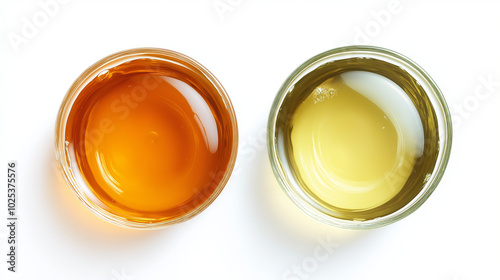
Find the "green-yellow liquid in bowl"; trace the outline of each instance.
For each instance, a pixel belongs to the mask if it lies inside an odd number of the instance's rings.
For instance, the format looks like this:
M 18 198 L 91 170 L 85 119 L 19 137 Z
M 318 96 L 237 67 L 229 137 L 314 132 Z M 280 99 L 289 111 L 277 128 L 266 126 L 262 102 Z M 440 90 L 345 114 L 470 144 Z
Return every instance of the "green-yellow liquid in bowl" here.
M 378 97 L 379 105 L 372 101 L 366 96 L 350 87 L 343 78 L 344 74 L 326 80 L 309 95 L 296 110 L 292 122 L 291 139 L 293 160 L 308 192 L 324 204 L 346 209 L 367 209 L 376 207 L 388 201 L 400 191 L 408 178 L 416 160 L 422 153 L 423 130 L 416 110 L 407 96 L 399 88 L 392 86 L 387 78 L 366 72 L 352 72 L 347 74 L 353 79 L 375 79 L 372 83 L 372 90 L 382 91 Z M 384 111 L 381 107 L 388 107 L 381 103 L 387 103 L 382 95 L 390 95 L 393 103 L 404 108 L 403 112 L 406 123 L 401 123 L 394 115 Z M 420 137 L 420 141 L 409 137 Z
M 369 220 L 388 215 L 404 207 L 421 191 L 433 169 L 439 152 L 437 131 L 436 116 L 424 89 L 407 73 L 399 67 L 374 59 L 347 59 L 324 65 L 302 77 L 289 91 L 282 103 L 277 119 L 276 140 L 283 145 L 281 165 L 293 180 L 294 192 L 324 213 L 335 218 L 351 220 Z

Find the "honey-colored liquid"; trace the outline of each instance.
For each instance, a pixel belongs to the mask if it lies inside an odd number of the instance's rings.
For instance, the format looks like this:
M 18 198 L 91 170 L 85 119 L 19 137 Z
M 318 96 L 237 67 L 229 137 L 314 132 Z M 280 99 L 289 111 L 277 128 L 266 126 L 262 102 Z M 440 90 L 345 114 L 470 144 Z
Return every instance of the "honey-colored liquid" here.
M 88 193 L 97 198 L 95 203 L 114 214 L 135 221 L 143 222 L 174 219 L 192 211 L 203 203 L 212 195 L 228 167 L 232 146 L 233 132 L 229 124 L 231 117 L 215 89 L 209 87 L 206 80 L 193 74 L 179 66 L 157 64 L 153 70 L 149 68 L 153 63 L 145 59 L 138 59 L 102 73 L 81 92 L 68 119 L 67 140 L 74 153 L 74 158 L 89 189 Z

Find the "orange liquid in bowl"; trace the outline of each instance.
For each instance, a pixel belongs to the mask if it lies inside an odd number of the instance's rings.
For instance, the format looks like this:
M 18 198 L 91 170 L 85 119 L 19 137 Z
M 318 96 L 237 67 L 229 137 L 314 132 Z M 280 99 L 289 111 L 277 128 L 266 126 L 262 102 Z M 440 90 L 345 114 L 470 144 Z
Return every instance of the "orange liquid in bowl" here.
M 153 62 L 149 59 L 137 59 L 104 71 L 82 90 L 72 107 L 66 127 L 66 141 L 73 152 L 75 161 L 88 189 L 83 191 L 98 199 L 92 202 L 112 214 L 137 222 L 154 222 L 176 219 L 201 207 L 216 191 L 226 172 L 232 168 L 231 157 L 233 150 L 233 129 L 234 115 L 215 88 L 210 86 L 205 77 L 187 70 L 183 66 L 166 62 Z

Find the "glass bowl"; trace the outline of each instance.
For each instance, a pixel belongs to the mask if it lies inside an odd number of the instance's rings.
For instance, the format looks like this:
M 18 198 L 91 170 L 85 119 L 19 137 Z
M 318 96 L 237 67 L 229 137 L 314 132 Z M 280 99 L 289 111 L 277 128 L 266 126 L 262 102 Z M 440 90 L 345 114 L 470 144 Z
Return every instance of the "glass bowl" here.
M 114 224 L 130 228 L 143 229 L 156 229 L 188 220 L 201 212 L 213 202 L 226 185 L 235 164 L 238 142 L 238 134 L 236 118 L 230 99 L 221 84 L 205 67 L 185 55 L 169 50 L 154 48 L 137 48 L 116 53 L 98 61 L 82 73 L 71 86 L 63 101 L 57 118 L 55 130 L 55 151 L 60 170 L 70 189 L 93 213 Z
M 268 152 L 272 168 L 281 188 L 297 207 L 310 216 L 326 224 L 347 229 L 369 229 L 383 226 L 404 218 L 421 206 L 436 188 L 444 173 L 450 155 L 452 139 L 452 127 L 450 113 L 443 95 L 434 81 L 421 67 L 403 55 L 387 49 L 371 46 L 348 46 L 330 50 L 313 57 L 298 67 L 286 80 L 278 92 L 271 109 L 268 122 Z M 382 116 L 392 118 L 395 125 L 395 131 L 409 131 L 405 135 L 397 134 L 395 144 L 388 146 L 391 151 L 401 152 L 403 143 L 415 143 L 415 155 L 411 163 L 411 169 L 404 171 L 400 161 L 393 165 L 392 171 L 383 173 L 378 181 L 368 184 L 351 178 L 360 178 L 365 173 L 355 171 L 364 164 L 363 154 L 359 155 L 362 147 L 350 148 L 350 142 L 343 142 L 342 148 L 332 149 L 340 136 L 365 135 L 367 131 L 362 129 L 368 121 L 334 118 L 344 109 L 340 107 L 343 93 L 336 88 L 328 88 L 323 85 L 338 85 L 351 92 L 355 89 L 363 93 L 364 101 L 351 104 L 375 104 L 393 113 Z M 367 174 L 383 165 L 388 156 L 384 154 L 365 160 L 375 163 L 366 168 Z M 383 185 L 388 191 L 391 187 L 394 195 L 381 199 L 375 190 Z M 388 142 L 377 142 L 354 138 L 351 143 L 375 143 L 375 147 L 384 147 Z M 353 166 L 348 180 L 337 174 L 347 174 L 345 167 L 349 164 Z M 334 125 L 340 126 L 348 123 L 342 133 L 332 130 Z M 332 110 L 320 111 L 326 99 Z M 319 135 L 326 135 L 321 148 L 316 149 L 319 142 Z M 406 103 L 410 110 L 402 109 L 399 99 Z M 406 111 L 416 112 L 409 119 L 404 116 Z M 338 166 L 330 165 L 326 167 L 325 163 L 340 162 Z M 389 84 L 399 95 L 387 90 Z M 368 150 L 367 154 L 376 155 L 376 151 Z M 330 120 L 320 124 L 323 117 Z M 348 108 L 346 115 L 354 109 Z

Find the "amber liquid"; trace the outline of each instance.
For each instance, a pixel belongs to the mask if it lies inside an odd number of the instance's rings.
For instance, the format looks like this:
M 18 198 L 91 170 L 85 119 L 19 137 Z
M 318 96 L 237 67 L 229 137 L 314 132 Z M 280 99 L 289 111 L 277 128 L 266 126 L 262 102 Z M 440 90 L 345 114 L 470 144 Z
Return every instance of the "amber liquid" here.
M 154 222 L 174 219 L 196 210 L 214 193 L 229 165 L 233 134 L 230 113 L 215 88 L 211 86 L 204 76 L 194 73 L 183 66 L 144 59 L 138 59 L 103 72 L 85 87 L 74 104 L 67 125 L 67 142 L 74 155 L 74 159 L 97 205 L 114 214 L 136 222 Z

